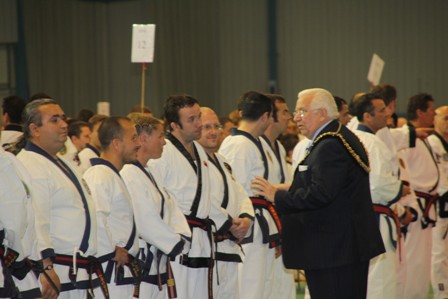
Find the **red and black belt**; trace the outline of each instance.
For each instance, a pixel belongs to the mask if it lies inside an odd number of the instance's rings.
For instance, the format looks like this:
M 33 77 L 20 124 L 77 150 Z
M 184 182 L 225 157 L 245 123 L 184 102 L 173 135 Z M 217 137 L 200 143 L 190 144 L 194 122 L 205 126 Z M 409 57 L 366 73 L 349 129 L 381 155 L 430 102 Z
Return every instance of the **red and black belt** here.
M 272 217 L 274 221 L 280 236 L 282 229 L 282 227 L 280 219 L 272 203 L 263 198 L 257 197 L 249 197 L 255 209 L 263 209 L 267 210 Z M 263 235 L 263 243 L 267 243 L 267 239 L 269 238 L 269 227 L 267 222 L 262 220 L 259 216 L 256 215 L 258 221 Z M 270 241 L 270 247 L 272 248 L 277 247 L 280 243 L 280 237 L 278 240 L 274 240 Z M 263 222 L 266 222 L 264 225 Z
M 92 277 L 95 272 L 99 280 L 101 289 L 105 298 L 109 299 L 110 297 L 104 273 L 101 264 L 97 258 L 92 256 L 84 257 L 77 255 L 75 264 L 77 268 L 85 269 L 89 275 L 89 279 L 91 290 L 93 293 L 94 286 Z M 73 264 L 74 260 L 73 256 L 69 255 L 56 254 L 54 262 L 56 264 L 68 266 L 70 267 L 70 278 L 73 283 L 76 283 L 76 279 L 77 271 L 73 268 Z
M 420 198 L 423 198 L 425 201 L 424 207 L 420 201 L 417 201 L 419 206 L 423 213 L 422 222 L 421 220 L 422 227 L 423 229 L 427 227 L 431 224 L 433 225 L 436 223 L 436 219 L 431 219 L 429 215 L 430 211 L 433 206 L 435 207 L 435 204 L 439 197 L 437 194 L 431 194 L 418 191 L 414 191 L 415 195 Z
M 401 246 L 400 242 L 401 238 L 400 221 L 399 217 L 398 216 L 390 207 L 381 205 L 379 204 L 373 204 L 373 206 L 375 213 L 385 215 L 393 219 L 396 227 L 397 239 L 396 243 L 391 236 L 391 240 L 394 245 L 394 247 L 398 248 L 399 252 L 399 257 L 401 261 Z

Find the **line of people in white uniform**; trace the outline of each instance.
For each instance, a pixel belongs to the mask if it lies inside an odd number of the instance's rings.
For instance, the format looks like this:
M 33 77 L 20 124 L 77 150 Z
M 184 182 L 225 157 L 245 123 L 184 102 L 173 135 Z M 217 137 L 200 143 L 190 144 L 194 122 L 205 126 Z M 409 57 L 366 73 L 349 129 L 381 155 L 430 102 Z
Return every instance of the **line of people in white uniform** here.
M 247 183 L 256 176 L 265 174 L 275 183 L 288 183 L 291 175 L 286 171 L 285 152 L 276 139 L 285 128 L 290 116 L 286 103 L 280 96 L 250 92 L 241 97 L 242 123 L 220 152 L 216 152 L 220 138 L 221 125 L 213 109 L 199 106 L 197 99 L 187 95 L 169 96 L 164 107 L 164 122 L 138 113 L 127 117 L 102 117 L 94 125 L 92 143 L 78 154 L 76 164 L 72 155 L 59 154 L 67 141 L 67 125 L 64 112 L 57 102 L 47 97 L 28 103 L 23 112 L 23 135 L 15 146 L 17 157 L 0 149 L 1 180 L 0 185 L 0 217 L 1 245 L 0 297 L 11 298 L 284 298 L 296 298 L 293 274 L 285 269 L 281 261 L 281 225 L 273 206 L 262 198 L 254 198 Z M 265 110 L 259 113 L 259 103 L 263 103 Z M 250 127 L 256 127 L 256 135 L 252 135 Z M 231 146 L 234 139 L 242 142 Z
M 242 95 L 238 106 L 241 116 L 240 125 L 224 141 L 217 152 L 221 127 L 217 115 L 212 109 L 200 106 L 197 100 L 187 95 L 170 96 L 165 102 L 163 122 L 137 113 L 127 117 L 97 117 L 93 125 L 92 143 L 79 153 L 77 163 L 58 154 L 67 140 L 67 126 L 62 108 L 52 99 L 42 99 L 29 103 L 24 110 L 24 134 L 18 145 L 23 148 L 16 157 L 0 148 L 0 226 L 1 248 L 0 297 L 29 298 L 197 298 L 296 298 L 293 274 L 284 268 L 281 257 L 281 222 L 273 206 L 263 198 L 255 196 L 250 186 L 255 176 L 264 177 L 274 184 L 289 184 L 292 176 L 285 160 L 285 151 L 277 139 L 292 117 L 282 96 L 248 92 Z M 431 281 L 435 298 L 448 298 L 447 232 L 448 150 L 448 107 L 435 108 L 434 100 L 429 94 L 419 94 L 408 100 L 408 125 L 393 130 L 386 126 L 388 117 L 394 112 L 396 93 L 391 85 L 379 85 L 370 93 L 357 95 L 351 105 L 352 120 L 347 124 L 347 104 L 340 102 L 341 121 L 356 133 L 368 151 L 371 166 L 370 179 L 372 198 L 386 249 L 385 253 L 371 260 L 369 272 L 368 298 L 425 298 Z M 295 149 L 293 159 L 296 164 L 306 152 L 308 141 L 303 139 Z M 432 125 L 435 114 L 435 133 L 428 137 L 428 128 Z

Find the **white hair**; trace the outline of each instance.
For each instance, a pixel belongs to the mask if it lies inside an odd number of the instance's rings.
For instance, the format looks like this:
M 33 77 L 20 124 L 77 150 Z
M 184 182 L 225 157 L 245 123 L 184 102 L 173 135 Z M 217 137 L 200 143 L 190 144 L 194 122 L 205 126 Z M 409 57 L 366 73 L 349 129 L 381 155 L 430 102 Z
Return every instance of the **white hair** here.
M 312 98 L 310 108 L 315 109 L 324 108 L 327 112 L 328 117 L 331 119 L 337 119 L 339 116 L 339 114 L 336 103 L 334 98 L 330 92 L 324 89 L 320 88 L 313 88 L 309 89 L 298 92 L 298 98 L 306 96 L 311 96 Z

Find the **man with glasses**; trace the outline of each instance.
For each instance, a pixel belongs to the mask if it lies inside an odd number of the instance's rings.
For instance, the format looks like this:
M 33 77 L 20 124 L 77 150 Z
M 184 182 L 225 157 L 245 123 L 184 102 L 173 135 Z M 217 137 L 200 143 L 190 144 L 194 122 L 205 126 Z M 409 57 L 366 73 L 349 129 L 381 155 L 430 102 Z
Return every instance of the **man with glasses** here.
M 370 259 L 385 251 L 372 206 L 369 185 L 369 173 L 370 169 L 367 154 L 358 138 L 337 120 L 339 114 L 333 96 L 326 90 L 317 88 L 305 90 L 299 93 L 296 108 L 295 120 L 303 134 L 312 141 L 311 145 L 305 156 L 299 164 L 292 184 L 289 190 L 279 189 L 260 176 L 252 182 L 252 188 L 259 190 L 256 194 L 261 195 L 275 204 L 277 210 L 282 217 L 282 248 L 283 260 L 287 268 L 304 269 L 312 299 L 341 298 L 350 298 L 361 299 L 366 297 L 368 268 Z

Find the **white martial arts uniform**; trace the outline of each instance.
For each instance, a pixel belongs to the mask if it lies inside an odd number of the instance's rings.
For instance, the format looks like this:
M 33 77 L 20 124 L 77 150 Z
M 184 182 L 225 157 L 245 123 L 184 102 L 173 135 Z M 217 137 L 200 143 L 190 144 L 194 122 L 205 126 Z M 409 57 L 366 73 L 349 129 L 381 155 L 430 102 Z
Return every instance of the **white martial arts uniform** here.
M 24 149 L 17 156 L 27 170 L 31 177 L 32 202 L 35 215 L 35 222 L 37 245 L 37 251 L 41 258 L 56 257 L 54 268 L 59 277 L 61 284 L 61 292 L 58 298 L 81 298 L 86 296 L 86 289 L 90 288 L 89 276 L 86 270 L 77 268 L 76 287 L 71 281 L 69 275 L 69 266 L 61 264 L 58 259 L 61 255 L 72 257 L 77 251 L 82 251 L 85 256 L 93 256 L 97 250 L 95 206 L 92 201 L 87 187 L 84 181 L 77 177 L 75 173 L 69 166 L 59 159 L 55 159 L 42 149 L 29 141 Z
M 269 140 L 262 135 L 261 142 L 268 160 L 269 170 L 269 182 L 272 184 L 279 184 L 290 183 L 292 175 L 288 170 L 286 160 L 286 151 L 279 141 L 277 139 L 275 145 L 276 149 L 279 154 L 278 156 L 272 147 Z M 277 298 L 281 299 L 283 298 L 296 299 L 296 292 L 293 271 L 285 268 L 281 257 L 275 259 L 272 273 L 273 287 L 273 298 Z
M 36 259 L 36 257 L 31 256 L 35 243 L 34 213 L 32 207 L 31 194 L 30 189 L 31 183 L 31 179 L 28 173 L 22 164 L 18 161 L 16 157 L 0 148 L 0 222 L 3 228 L 5 240 L 3 240 L 4 248 L 16 251 L 19 255 L 16 260 L 15 267 L 25 266 L 25 259 L 29 257 Z M 40 297 L 40 292 L 38 282 L 34 274 L 31 270 L 26 276 L 19 279 L 13 276 L 14 283 L 21 293 L 23 298 L 35 298 Z M 0 277 L 0 297 L 1 295 L 1 288 L 5 283 Z M 0 239 L 0 246 L 2 242 Z
M 243 244 L 243 249 L 245 253 L 243 260 L 243 264 L 239 264 L 239 275 L 240 297 L 246 299 L 275 298 L 275 294 L 272 294 L 272 274 L 275 256 L 275 248 L 278 244 L 280 238 L 277 225 L 269 211 L 265 208 L 261 208 L 259 204 L 254 204 L 256 219 L 254 224 L 252 237 Z M 235 130 L 230 136 L 226 137 L 221 145 L 219 151 L 229 162 L 233 170 L 234 176 L 242 185 L 250 197 L 254 197 L 254 193 L 250 186 L 253 179 L 257 176 L 269 178 L 269 167 L 266 155 L 259 140 L 256 140 L 246 132 Z M 266 204 L 266 200 L 257 200 Z M 260 221 L 264 228 L 263 231 L 260 225 Z
M 305 137 L 306 138 L 302 139 L 299 143 L 298 142 L 294 148 L 292 158 L 293 162 L 292 163 L 292 171 L 293 169 L 292 176 L 293 176 L 298 164 L 305 156 L 307 149 L 311 144 L 311 140 Z
M 398 159 L 398 151 L 411 147 L 411 144 L 415 144 L 416 136 L 414 127 L 405 126 L 401 128 L 391 128 L 386 127 L 376 132 L 376 134 L 388 148 L 393 158 L 391 162 L 392 170 L 394 175 L 399 176 L 400 170 Z M 400 241 L 401 256 L 399 258 L 399 262 L 397 266 L 397 298 L 403 298 L 404 286 L 406 282 L 406 266 L 407 262 L 405 257 L 406 255 L 406 248 L 403 235 Z M 403 216 L 405 209 L 401 200 L 393 205 L 393 208 L 399 216 Z M 396 254 L 400 254 L 400 252 L 396 250 Z M 352 120 L 357 120 L 357 118 L 353 118 Z
M 80 163 L 81 173 L 84 173 L 87 169 L 91 167 L 91 164 L 90 159 L 95 158 L 99 158 L 100 156 L 100 152 L 90 144 L 86 144 L 86 147 L 79 152 L 78 156 Z
M 223 156 L 215 152 L 215 160 L 209 158 L 210 175 L 211 193 L 212 202 L 217 206 L 222 208 L 229 218 L 249 218 L 252 222 L 254 219 L 254 211 L 250 200 L 246 192 L 241 185 L 236 181 L 231 172 L 231 168 Z M 213 287 L 214 299 L 239 299 L 238 280 L 238 263 L 242 262 L 241 255 L 243 254 L 239 245 L 230 239 L 226 239 L 217 243 L 217 251 L 215 256 L 218 275 L 214 275 L 214 283 Z M 218 234 L 226 234 L 230 231 L 228 226 L 223 226 L 218 230 Z M 246 237 L 250 234 L 251 230 L 250 228 L 247 233 Z
M 121 280 L 117 272 L 116 263 L 112 260 L 115 256 L 115 252 L 116 246 L 127 249 L 131 259 L 136 256 L 139 248 L 138 241 L 138 236 L 134 222 L 133 209 L 131 199 L 125 184 L 116 168 L 110 162 L 100 158 L 95 158 L 91 160 L 92 166 L 84 173 L 83 177 L 90 189 L 92 194 L 92 198 L 95 203 L 98 224 L 97 225 L 98 250 L 97 255 L 102 264 L 111 299 L 115 299 L 131 298 L 134 290 L 134 281 L 129 266 L 123 266 L 124 275 Z M 101 289 L 97 288 L 94 295 L 101 298 L 102 294 Z
M 139 257 L 145 265 L 144 272 L 140 289 L 140 298 L 162 299 L 167 298 L 167 266 L 168 258 L 174 259 L 177 255 L 181 254 L 183 249 L 188 246 L 181 238 L 191 240 L 191 232 L 187 222 L 181 211 L 177 206 L 174 200 L 156 180 L 147 167 L 142 166 L 138 161 L 124 166 L 120 173 L 128 188 L 132 201 L 137 228 L 141 242 Z M 162 290 L 159 290 L 158 282 L 162 285 Z
M 22 130 L 22 126 L 18 125 L 7 125 L 4 130 L 1 131 L 0 142 L 0 144 L 3 149 L 7 149 L 11 148 L 14 143 L 18 141 L 18 140 L 23 134 Z
M 401 180 L 410 182 L 410 187 L 414 192 L 400 200 L 406 205 L 414 209 L 418 214 L 418 218 L 409 224 L 405 240 L 406 254 L 406 281 L 402 298 L 411 299 L 417 299 L 426 298 L 430 286 L 432 235 L 433 222 L 436 218 L 435 205 L 427 208 L 426 200 L 420 195 L 416 195 L 415 192 L 422 192 L 426 194 L 436 195 L 439 179 L 439 170 L 430 146 L 427 140 L 416 139 L 415 147 L 399 151 L 400 166 L 401 172 Z M 423 212 L 425 209 L 429 211 L 424 218 Z
M 148 165 L 159 181 L 172 196 L 189 222 L 192 233 L 191 247 L 188 254 L 176 259 L 172 264 L 173 271 L 176 279 L 178 297 L 191 299 L 202 298 L 208 298 L 209 286 L 212 287 L 213 272 L 210 268 L 213 251 L 213 247 L 210 229 L 206 231 L 197 225 L 193 227 L 193 222 L 205 224 L 211 212 L 211 207 L 209 173 L 209 163 L 205 152 L 198 142 L 193 142 L 197 157 L 200 161 L 194 161 L 177 139 L 172 134 L 168 135 L 161 159 L 149 160 Z M 215 219 L 216 226 L 220 227 L 228 218 L 224 215 Z M 197 191 L 199 182 L 201 188 Z
M 386 252 L 370 260 L 367 293 L 367 298 L 371 299 L 376 298 L 380 299 L 387 298 L 393 299 L 397 298 L 397 268 L 399 261 L 399 256 L 396 252 L 401 233 L 397 215 L 393 210 L 392 204 L 399 200 L 401 196 L 402 183 L 394 173 L 392 166 L 393 155 L 381 139 L 370 131 L 367 127 L 361 125 L 354 132 L 359 138 L 368 152 L 370 165 L 369 180 L 372 199 L 379 222 L 379 226 L 385 247 Z
M 66 163 L 70 164 L 71 168 L 77 171 L 79 175 L 83 175 L 83 169 L 80 162 L 77 149 L 69 137 L 67 139 L 64 145 L 65 149 L 57 154 L 59 158 L 63 159 Z
M 447 236 L 448 228 L 448 200 L 446 192 L 448 191 L 448 145 L 439 134 L 434 134 L 428 137 L 428 142 L 430 143 L 439 165 L 440 175 L 440 181 L 438 191 L 439 195 L 441 195 L 437 203 L 437 223 L 432 232 L 432 264 L 431 278 L 434 299 L 441 299 L 448 298 L 448 240 Z

